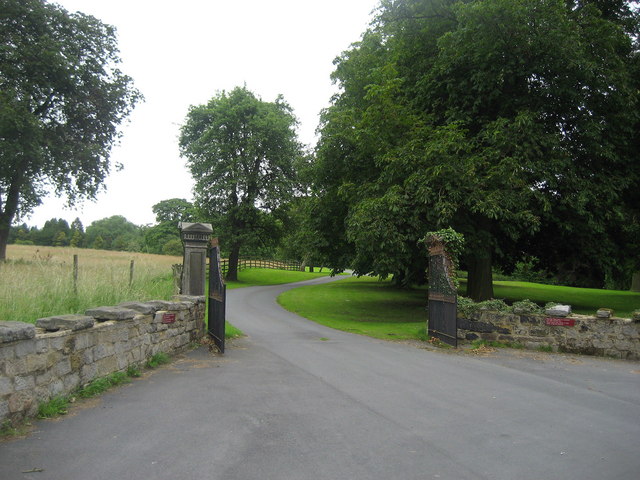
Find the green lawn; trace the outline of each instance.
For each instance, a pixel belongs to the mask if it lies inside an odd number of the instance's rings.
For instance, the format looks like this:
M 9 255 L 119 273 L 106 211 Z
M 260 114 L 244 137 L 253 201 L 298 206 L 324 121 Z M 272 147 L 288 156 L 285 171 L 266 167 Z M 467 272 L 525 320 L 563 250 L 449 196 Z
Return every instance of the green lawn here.
M 494 296 L 509 303 L 526 298 L 541 305 L 551 301 L 571 305 L 574 312 L 584 314 L 594 314 L 600 308 L 609 308 L 614 310 L 614 315 L 627 318 L 631 317 L 633 311 L 640 308 L 640 293 L 625 291 L 580 288 L 549 285 L 525 282 L 501 281 L 494 281 Z M 461 280 L 461 286 L 466 285 L 466 281 Z
M 411 339 L 418 338 L 425 339 L 426 305 L 426 291 L 421 289 L 403 290 L 392 287 L 389 283 L 369 277 L 349 277 L 334 283 L 296 288 L 288 291 L 279 296 L 278 301 L 284 308 L 321 324 L 341 330 L 383 339 Z
M 389 281 L 382 281 L 369 277 L 356 278 L 352 277 L 340 281 L 322 285 L 301 287 L 285 292 L 277 300 L 286 309 L 304 317 L 335 329 L 386 339 L 425 339 L 427 292 L 426 287 L 407 290 L 394 288 Z M 571 304 L 576 313 L 593 314 L 599 308 L 613 308 L 618 316 L 630 317 L 633 310 L 640 309 L 640 293 L 554 286 L 523 282 L 494 281 L 494 296 L 511 302 L 527 298 L 542 305 L 551 301 Z
M 330 275 L 330 271 L 325 269 L 325 271 L 321 273 L 314 272 L 314 273 L 295 271 L 251 268 L 238 271 L 238 282 L 225 282 L 228 289 L 232 289 L 246 287 L 268 285 L 276 285 L 297 282 Z
M 326 270 L 322 273 L 314 273 L 295 271 L 291 271 L 267 269 L 255 269 L 245 269 L 238 272 L 239 281 L 235 282 L 225 282 L 228 289 L 242 288 L 254 286 L 273 285 L 291 283 L 329 275 L 330 271 Z M 242 331 L 228 322 L 225 323 L 225 336 L 227 339 L 245 336 Z M 208 310 L 205 314 L 205 320 L 208 325 Z

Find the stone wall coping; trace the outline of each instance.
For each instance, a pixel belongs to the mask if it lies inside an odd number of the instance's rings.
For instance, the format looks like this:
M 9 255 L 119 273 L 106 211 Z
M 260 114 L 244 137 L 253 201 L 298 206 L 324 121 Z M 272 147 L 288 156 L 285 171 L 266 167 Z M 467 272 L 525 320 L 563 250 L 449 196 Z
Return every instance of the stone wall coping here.
M 206 296 L 202 295 L 203 296 L 187 295 L 176 295 L 172 297 L 174 301 L 183 302 L 190 302 L 196 304 L 201 304 L 206 302 Z
M 490 310 L 481 310 L 470 313 L 470 315 L 465 315 L 458 310 L 457 317 L 462 318 L 472 321 L 478 321 L 473 317 L 478 317 L 483 314 L 487 314 L 505 316 L 530 317 L 543 318 L 554 316 L 544 313 L 518 313 Z M 571 319 L 588 320 L 601 322 L 608 321 L 614 321 L 627 324 L 630 323 L 639 323 L 629 318 L 612 316 L 607 318 L 598 317 L 594 314 L 592 315 L 573 313 L 563 318 Z
M 85 314 L 94 318 L 99 321 L 112 320 L 116 320 L 120 321 L 133 319 L 139 312 L 138 311 L 126 308 L 111 306 L 102 306 L 86 310 Z
M 0 321 L 0 343 L 6 343 L 21 340 L 25 340 L 34 338 L 36 334 L 36 328 L 34 324 L 14 321 Z
M 67 315 L 54 316 L 37 319 L 35 325 L 39 328 L 49 331 L 68 330 L 76 331 L 90 328 L 95 324 L 95 320 L 93 317 L 84 315 L 71 314 Z
M 155 315 L 158 311 L 171 312 L 188 310 L 196 305 L 206 303 L 206 296 L 175 295 L 173 301 L 155 300 L 143 302 L 125 302 L 117 306 L 104 306 L 86 310 L 85 314 L 75 314 L 59 315 L 37 319 L 35 324 L 31 323 L 14 321 L 0 321 L 0 344 L 31 339 L 36 337 L 52 338 L 65 335 L 65 331 L 76 331 L 93 328 L 100 328 L 113 324 L 113 321 L 140 320 L 145 317 Z
M 142 314 L 154 314 L 160 307 L 160 305 L 149 302 L 125 302 L 118 305 L 118 307 L 130 309 L 134 310 Z

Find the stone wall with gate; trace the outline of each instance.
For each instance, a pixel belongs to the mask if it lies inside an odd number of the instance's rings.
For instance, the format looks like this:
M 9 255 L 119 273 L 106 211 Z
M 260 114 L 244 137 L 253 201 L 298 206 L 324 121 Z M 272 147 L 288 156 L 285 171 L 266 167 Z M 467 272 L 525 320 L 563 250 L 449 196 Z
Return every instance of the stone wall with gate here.
M 177 296 L 171 301 L 130 302 L 114 307 L 102 307 L 88 310 L 84 315 L 67 315 L 40 319 L 34 324 L 18 322 L 0 322 L 0 425 L 8 420 L 14 422 L 37 413 L 39 404 L 57 396 L 70 394 L 95 379 L 145 363 L 148 358 L 159 352 L 173 354 L 181 351 L 202 338 L 205 328 L 205 296 Z
M 530 349 L 549 348 L 555 351 L 605 356 L 626 359 L 640 360 L 640 323 L 631 319 L 615 318 L 603 318 L 574 314 L 564 318 L 558 318 L 536 314 L 517 314 L 487 311 L 478 311 L 465 316 L 458 313 L 458 339 L 470 341 L 480 338 L 505 342 L 519 343 Z

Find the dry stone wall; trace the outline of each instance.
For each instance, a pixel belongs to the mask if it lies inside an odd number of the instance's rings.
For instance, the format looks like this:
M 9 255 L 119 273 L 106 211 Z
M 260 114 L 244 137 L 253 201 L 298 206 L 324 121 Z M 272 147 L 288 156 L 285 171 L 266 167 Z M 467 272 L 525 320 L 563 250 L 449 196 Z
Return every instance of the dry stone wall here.
M 485 339 L 524 344 L 527 348 L 534 349 L 544 347 L 563 352 L 605 356 L 636 360 L 640 360 L 640 323 L 631 319 L 615 318 L 602 318 L 574 314 L 567 317 L 558 318 L 547 315 L 527 314 L 514 314 L 486 311 L 480 311 L 464 316 L 458 315 L 458 338 L 465 340 Z
M 19 322 L 0 322 L 0 424 L 9 421 L 14 422 L 37 413 L 38 405 L 60 395 L 67 395 L 97 378 L 135 366 L 140 366 L 150 357 L 160 352 L 170 354 L 180 352 L 204 335 L 205 296 L 177 296 L 171 301 L 131 302 L 114 307 L 102 307 L 88 310 L 84 315 L 66 315 L 36 320 L 36 325 Z

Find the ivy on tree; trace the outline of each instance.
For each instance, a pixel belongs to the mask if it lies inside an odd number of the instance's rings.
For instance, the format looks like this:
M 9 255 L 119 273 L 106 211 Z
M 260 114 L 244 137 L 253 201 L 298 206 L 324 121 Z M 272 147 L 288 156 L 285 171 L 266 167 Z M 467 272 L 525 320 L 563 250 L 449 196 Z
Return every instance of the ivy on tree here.
M 52 186 L 58 195 L 66 195 L 70 204 L 83 197 L 94 198 L 111 169 L 109 158 L 110 150 L 119 137 L 118 127 L 141 97 L 132 84 L 132 80 L 117 68 L 120 61 L 114 28 L 82 13 L 70 13 L 58 6 L 41 0 L 0 0 L 0 7 L 0 107 L 0 261 L 5 260 L 7 239 L 12 222 L 41 203 L 42 198 Z
M 258 244 L 274 237 L 279 229 L 274 216 L 270 214 L 294 195 L 295 175 L 294 165 L 302 155 L 302 150 L 297 138 L 295 129 L 297 122 L 290 107 L 280 95 L 274 102 L 267 102 L 260 99 L 245 87 L 236 87 L 231 92 L 219 92 L 207 104 L 190 107 L 180 137 L 180 148 L 195 181 L 194 195 L 197 208 L 209 217 L 222 244 L 229 252 L 229 269 L 226 278 L 236 281 L 239 254 L 242 247 Z

